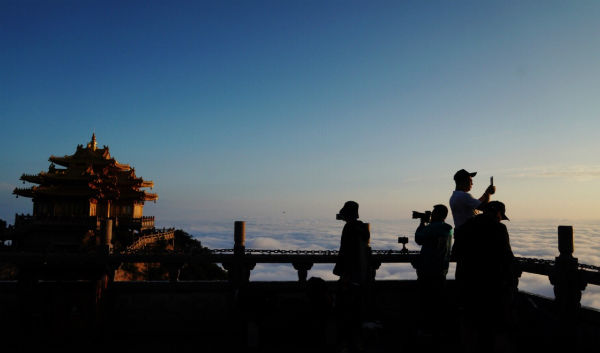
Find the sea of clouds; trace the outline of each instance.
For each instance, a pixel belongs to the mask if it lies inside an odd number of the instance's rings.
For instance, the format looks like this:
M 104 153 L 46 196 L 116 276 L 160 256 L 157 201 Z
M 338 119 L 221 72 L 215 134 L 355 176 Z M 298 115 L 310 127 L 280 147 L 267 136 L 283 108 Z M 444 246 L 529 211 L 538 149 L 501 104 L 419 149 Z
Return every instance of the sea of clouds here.
M 600 266 L 600 222 L 564 221 L 515 221 L 505 222 L 509 230 L 511 245 L 515 256 L 548 259 L 552 260 L 558 255 L 557 244 L 557 225 L 570 225 L 574 226 L 575 250 L 574 256 L 578 258 L 580 263 Z M 246 220 L 246 249 L 281 249 L 338 250 L 343 222 L 332 220 L 291 220 L 284 217 L 279 218 Z M 401 249 L 401 244 L 396 243 L 398 236 L 408 236 L 410 241 L 407 246 L 409 250 L 419 250 L 419 246 L 414 243 L 414 231 L 419 222 L 415 220 L 372 220 L 371 225 L 371 245 L 373 249 Z M 233 222 L 203 222 L 184 225 L 184 229 L 209 248 L 233 248 Z M 274 280 L 297 280 L 297 273 L 290 264 L 257 264 L 251 275 L 251 280 L 269 281 Z M 547 277 L 524 273 L 520 280 L 519 289 L 553 298 L 553 289 Z M 377 272 L 377 279 L 416 279 L 416 273 L 410 264 L 383 264 Z M 583 293 L 582 304 L 589 307 L 600 309 L 600 287 L 589 284 Z M 317 264 L 309 271 L 308 276 L 320 277 L 329 280 L 338 279 L 332 273 L 333 264 Z M 452 264 L 447 278 L 454 278 L 454 265 Z

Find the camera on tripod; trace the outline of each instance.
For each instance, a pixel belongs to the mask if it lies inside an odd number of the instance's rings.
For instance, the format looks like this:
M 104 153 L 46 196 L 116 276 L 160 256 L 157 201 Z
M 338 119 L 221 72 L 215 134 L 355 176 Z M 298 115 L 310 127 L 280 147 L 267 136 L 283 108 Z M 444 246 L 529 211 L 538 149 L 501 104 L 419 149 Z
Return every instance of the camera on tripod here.
M 403 247 L 401 251 L 406 252 L 409 250 L 406 247 L 406 245 L 409 241 L 408 237 L 399 236 L 398 239 L 398 243 L 402 244 Z
M 429 223 L 431 219 L 431 211 L 426 211 L 422 213 L 421 212 L 413 211 L 412 212 L 412 219 L 419 219 L 423 222 L 425 223 Z

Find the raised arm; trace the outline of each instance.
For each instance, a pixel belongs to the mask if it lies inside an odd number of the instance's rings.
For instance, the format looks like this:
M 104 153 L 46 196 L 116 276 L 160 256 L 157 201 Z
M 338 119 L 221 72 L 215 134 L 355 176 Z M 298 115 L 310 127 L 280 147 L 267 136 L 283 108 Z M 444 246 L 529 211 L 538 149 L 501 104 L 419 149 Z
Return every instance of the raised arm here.
M 490 200 L 491 195 L 494 194 L 496 189 L 495 186 L 491 185 L 490 185 L 479 199 L 481 202 L 480 206 L 485 204 L 489 202 Z
M 415 232 L 415 242 L 419 245 L 423 245 L 431 236 L 430 227 L 428 227 L 423 223 L 421 223 Z

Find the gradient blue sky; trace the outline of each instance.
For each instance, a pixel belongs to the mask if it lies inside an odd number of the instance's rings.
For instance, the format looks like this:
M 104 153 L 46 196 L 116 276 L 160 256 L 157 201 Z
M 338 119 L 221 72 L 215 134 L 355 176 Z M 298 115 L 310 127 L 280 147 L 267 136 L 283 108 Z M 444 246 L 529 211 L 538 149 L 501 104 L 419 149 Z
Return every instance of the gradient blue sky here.
M 22 173 L 36 173 L 49 167 L 48 156 L 74 153 L 76 145 L 88 142 L 94 130 L 100 145 L 108 145 L 118 161 L 135 166 L 138 175 L 155 181 L 160 200 L 146 211 L 171 222 L 279 217 L 283 212 L 297 218 L 332 218 L 345 200 L 359 201 L 363 219 L 407 218 L 411 210 L 447 202 L 453 188 L 452 174 L 461 167 L 478 172 L 473 192 L 478 198 L 493 174 L 498 190 L 495 198 L 506 202 L 510 218 L 600 219 L 600 132 L 600 2 L 594 1 L 364 1 L 202 1 L 0 1 L 0 218 L 13 222 L 15 212 L 31 212 L 31 200 L 10 195 Z

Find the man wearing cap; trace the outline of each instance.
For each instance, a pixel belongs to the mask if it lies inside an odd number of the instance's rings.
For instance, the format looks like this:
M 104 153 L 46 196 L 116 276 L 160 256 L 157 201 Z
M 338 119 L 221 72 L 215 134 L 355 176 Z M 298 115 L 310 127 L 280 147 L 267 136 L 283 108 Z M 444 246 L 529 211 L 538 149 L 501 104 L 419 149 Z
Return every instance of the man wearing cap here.
M 454 176 L 456 187 L 450 199 L 450 206 L 454 221 L 455 229 L 477 214 L 477 209 L 481 209 L 482 206 L 490 201 L 490 195 L 495 194 L 495 186 L 490 185 L 479 199 L 475 199 L 469 192 L 472 188 L 473 182 L 472 178 L 478 173 L 476 172 L 471 173 L 461 168 Z
M 465 329 L 467 340 L 478 351 L 491 350 L 493 345 L 506 338 L 512 321 L 512 308 L 517 289 L 518 279 L 514 261 L 514 257 L 510 244 L 507 228 L 501 221 L 509 219 L 505 213 L 505 205 L 498 201 L 492 201 L 482 206 L 484 212 L 466 221 L 463 226 L 455 230 L 455 240 L 452 252 L 456 260 L 457 264 L 455 277 L 459 288 L 459 299 L 461 306 L 464 310 Z

